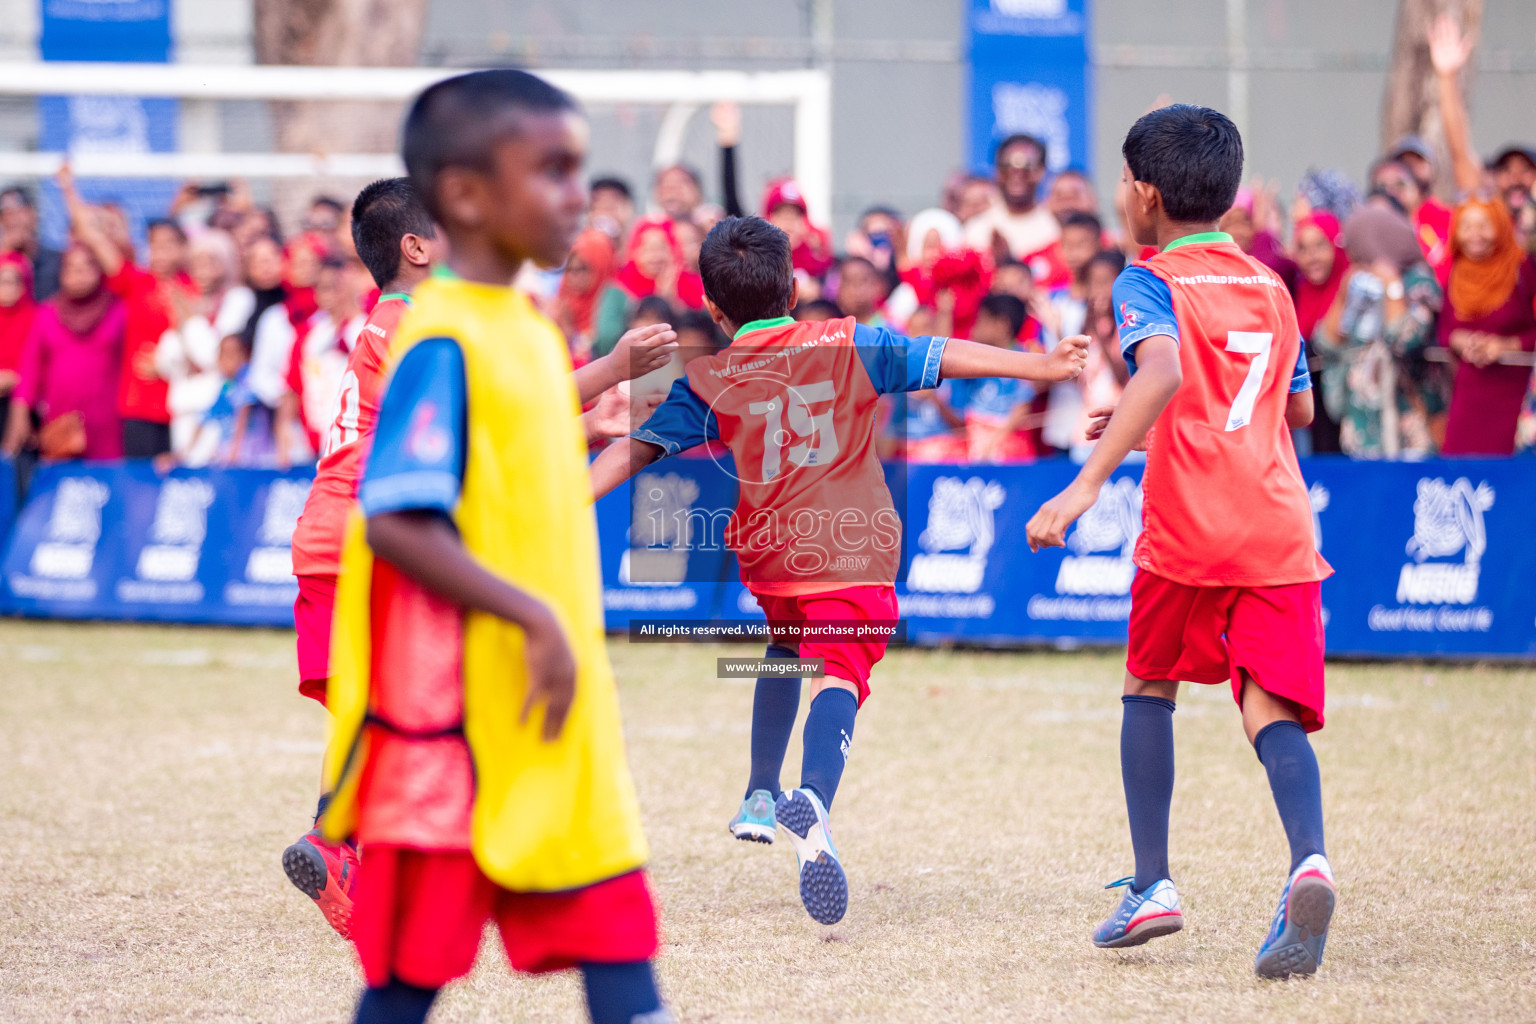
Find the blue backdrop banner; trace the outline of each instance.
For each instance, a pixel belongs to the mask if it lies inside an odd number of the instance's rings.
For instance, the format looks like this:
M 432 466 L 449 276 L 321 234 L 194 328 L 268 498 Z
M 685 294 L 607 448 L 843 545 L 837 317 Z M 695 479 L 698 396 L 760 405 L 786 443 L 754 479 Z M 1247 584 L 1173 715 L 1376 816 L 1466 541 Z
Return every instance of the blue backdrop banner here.
M 38 469 L 0 565 L 0 597 L 9 611 L 37 616 L 290 626 L 297 587 L 291 572 L 290 538 L 307 496 L 312 473 L 250 470 L 210 471 L 179 470 L 162 477 L 147 461 L 122 464 L 59 463 Z
M 291 533 L 307 496 L 310 473 L 249 470 L 156 472 L 148 463 L 70 463 L 40 467 L 0 560 L 0 610 L 24 615 L 284 626 L 292 623 Z M 1320 550 L 1337 571 L 1322 587 L 1329 652 L 1373 656 L 1534 657 L 1536 646 L 1536 545 L 1527 526 L 1527 509 L 1536 508 L 1536 474 L 1531 459 L 1370 463 L 1317 457 L 1303 462 Z M 1104 487 L 1096 504 L 1068 531 L 1065 548 L 1032 554 L 1024 543 L 1025 525 L 1037 507 L 1069 482 L 1077 467 L 1052 461 L 1030 466 L 913 466 L 890 474 L 905 528 L 899 599 L 908 639 L 918 643 L 959 641 L 986 644 L 1119 644 L 1125 641 L 1142 500 L 1139 467 L 1124 467 Z M 724 543 L 725 524 L 736 497 L 731 474 L 708 459 L 676 458 L 653 466 L 597 504 L 607 628 L 624 631 L 633 619 L 748 620 L 762 617 Z M 14 492 L 13 466 L 0 462 L 0 528 Z
M 979 171 L 991 165 L 993 147 L 1004 137 L 1022 131 L 1046 142 L 1048 169 L 1053 172 L 1072 167 L 1088 170 L 1092 165 L 1092 78 L 1087 49 L 1091 0 L 969 0 L 969 153 L 971 166 Z

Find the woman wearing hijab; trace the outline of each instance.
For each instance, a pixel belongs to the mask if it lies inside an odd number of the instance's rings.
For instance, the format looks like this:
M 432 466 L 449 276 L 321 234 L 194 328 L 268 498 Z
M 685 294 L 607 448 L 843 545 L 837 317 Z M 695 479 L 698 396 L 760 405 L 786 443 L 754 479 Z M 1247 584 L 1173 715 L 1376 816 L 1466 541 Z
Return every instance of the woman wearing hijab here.
M 43 423 L 38 433 L 38 447 L 46 458 L 117 459 L 124 454 L 117 395 L 126 322 L 124 304 L 107 289 L 102 268 L 87 248 L 76 244 L 66 251 L 61 261 L 59 292 L 39 308 L 26 343 L 17 384 L 10 405 L 6 432 L 0 450 L 14 457 L 32 436 L 30 413 L 36 409 Z
M 1325 315 L 1318 321 L 1311 339 L 1323 360 L 1322 395 L 1328 414 L 1339 421 L 1341 449 L 1356 458 L 1421 458 L 1434 453 L 1433 425 L 1444 411 L 1444 390 L 1440 375 L 1422 360 L 1422 349 L 1431 342 L 1434 321 L 1442 299 L 1440 288 L 1424 259 L 1411 222 L 1383 198 L 1373 199 L 1354 213 L 1342 227 L 1350 271 Z
M 1452 254 L 1447 300 L 1439 325 L 1439 340 L 1458 357 L 1443 452 L 1448 455 L 1511 455 L 1514 450 L 1517 419 L 1532 376 L 1530 361 L 1511 358 L 1536 350 L 1536 266 L 1518 245 L 1509 213 L 1503 203 L 1471 198 L 1456 208 L 1452 229 Z
M 601 298 L 596 318 L 596 335 L 593 345 L 593 355 L 607 355 L 627 328 L 628 311 L 635 302 L 657 294 L 676 309 L 701 309 L 703 305 L 703 286 L 699 275 L 688 271 L 671 221 L 663 218 L 647 218 L 637 222 L 632 229 L 624 263 Z
M 26 342 L 31 330 L 38 306 L 33 297 L 33 274 L 30 260 L 20 252 L 0 254 L 0 427 L 7 423 L 11 396 L 17 384 Z
M 1294 253 L 1298 271 L 1294 300 L 1301 337 L 1308 346 L 1309 362 L 1320 373 L 1324 362 L 1311 340 L 1317 325 L 1327 313 L 1348 277 L 1349 265 L 1347 254 L 1339 242 L 1341 227 L 1337 217 L 1324 210 L 1318 210 L 1298 219 L 1294 229 Z M 1336 453 L 1341 452 L 1338 421 L 1330 416 L 1325 404 L 1319 403 L 1310 430 L 1313 453 Z
M 553 318 L 563 331 L 577 367 L 591 360 L 596 323 L 598 302 L 608 285 L 613 271 L 614 245 L 606 232 L 589 227 L 578 235 L 572 246 L 554 303 Z
M 974 323 L 977 311 L 990 285 L 990 271 L 979 253 L 965 248 L 964 231 L 959 220 L 944 209 L 930 208 L 917 213 L 908 225 L 905 266 L 900 273 L 900 283 L 886 303 L 887 312 L 895 322 L 902 324 L 920 307 L 931 306 L 938 311 L 937 329 L 945 335 L 966 336 Z
M 167 408 L 171 415 L 171 439 L 173 451 L 184 451 L 219 394 L 224 380 L 217 367 L 221 338 L 243 331 L 257 302 L 251 290 L 240 283 L 241 271 L 238 249 L 232 237 L 225 231 L 211 230 L 194 238 L 189 244 L 189 271 L 196 293 L 190 298 L 173 294 L 176 326 L 162 335 L 155 352 L 155 370 L 168 384 Z

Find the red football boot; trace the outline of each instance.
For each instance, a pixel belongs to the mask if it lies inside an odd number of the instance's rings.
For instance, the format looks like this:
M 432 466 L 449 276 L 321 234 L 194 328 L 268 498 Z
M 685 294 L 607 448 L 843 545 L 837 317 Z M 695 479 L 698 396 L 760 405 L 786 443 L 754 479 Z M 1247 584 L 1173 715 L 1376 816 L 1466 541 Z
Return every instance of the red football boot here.
M 329 924 L 345 939 L 350 939 L 350 926 L 353 906 L 352 895 L 360 860 L 354 847 L 348 844 L 333 844 L 325 840 L 317 830 L 311 830 L 284 851 L 281 861 L 287 877 L 298 889 L 315 901 Z

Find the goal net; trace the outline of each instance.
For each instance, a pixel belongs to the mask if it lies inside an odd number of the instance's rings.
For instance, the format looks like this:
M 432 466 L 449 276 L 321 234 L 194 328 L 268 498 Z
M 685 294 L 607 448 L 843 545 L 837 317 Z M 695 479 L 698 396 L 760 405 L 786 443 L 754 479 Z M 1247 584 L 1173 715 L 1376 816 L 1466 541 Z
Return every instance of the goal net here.
M 235 180 L 248 185 L 257 204 L 274 207 L 285 227 L 296 226 L 311 197 L 325 193 L 347 201 L 368 180 L 403 172 L 397 154 L 398 128 L 405 103 L 424 87 L 463 69 L 36 62 L 0 64 L 0 185 L 28 185 L 39 202 L 44 244 L 60 245 L 68 228 L 53 176 L 67 157 L 86 200 L 122 205 L 140 236 L 145 220 L 164 215 L 178 189 L 188 181 L 213 192 Z M 773 175 L 792 174 L 800 184 L 815 217 L 825 223 L 831 212 L 831 100 L 829 75 L 821 70 L 751 72 L 707 71 L 561 70 L 534 71 L 580 99 L 593 122 L 591 175 L 616 174 L 630 181 L 642 206 L 652 170 L 682 160 L 694 164 L 712 182 L 713 136 L 705 113 L 713 101 L 734 100 L 746 109 L 748 154 L 741 178 L 742 202 L 752 209 L 761 184 Z

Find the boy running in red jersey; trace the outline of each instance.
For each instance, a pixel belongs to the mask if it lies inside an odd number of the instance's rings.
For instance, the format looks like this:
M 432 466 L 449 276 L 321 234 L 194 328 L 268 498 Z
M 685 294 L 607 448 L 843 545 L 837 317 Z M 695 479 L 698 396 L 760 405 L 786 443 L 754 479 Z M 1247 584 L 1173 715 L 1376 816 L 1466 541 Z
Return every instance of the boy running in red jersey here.
M 800 679 L 777 676 L 758 679 L 752 717 L 751 772 L 742 807 L 728 827 L 737 838 L 770 843 L 781 824 L 797 854 L 801 898 L 810 916 L 824 924 L 836 923 L 847 910 L 847 881 L 829 834 L 828 811 L 843 773 L 858 707 L 868 697 L 870 668 L 883 656 L 888 638 L 867 627 L 894 624 L 898 614 L 893 584 L 900 559 L 901 527 L 875 450 L 874 422 L 880 394 L 931 389 L 947 378 L 1007 377 L 1052 382 L 1076 378 L 1086 360 L 1086 337 L 1068 338 L 1048 356 L 941 337 L 911 338 L 846 319 L 795 323 L 788 315 L 798 299 L 789 237 L 761 218 L 725 218 L 711 230 L 700 251 L 706 309 L 734 342 L 717 354 L 693 358 L 658 411 L 637 431 L 604 451 L 592 465 L 593 490 L 599 497 L 659 458 L 719 439 L 730 448 L 741 495 L 724 536 L 740 562 L 742 578 L 762 607 L 775 634 L 765 658 L 820 659 L 825 672 L 812 683 L 800 789 L 780 791 L 780 770 L 799 707 Z M 828 623 L 855 634 L 834 635 Z
M 435 225 L 410 178 L 377 180 L 361 191 L 352 205 L 351 230 L 355 249 L 382 293 L 365 323 L 350 354 L 328 426 L 321 439 L 321 455 L 309 496 L 292 538 L 293 569 L 301 592 L 294 606 L 301 693 L 325 705 L 335 593 L 347 519 L 355 503 L 364 461 L 374 433 L 384 389 L 386 358 L 397 325 L 410 307 L 412 291 L 431 274 L 431 265 L 444 254 Z M 628 402 L 615 391 L 604 395 L 616 383 L 648 371 L 670 358 L 675 337 L 666 324 L 626 334 L 608 357 L 593 362 L 574 375 L 583 402 L 602 394 L 605 400 L 583 418 L 588 436 L 612 436 L 628 429 Z M 327 921 L 347 938 L 352 907 L 351 893 L 357 870 L 357 852 L 351 845 L 327 843 L 315 828 L 284 850 L 283 867 L 294 885 L 316 901 Z M 324 811 L 328 796 L 322 794 L 316 818 Z
M 1317 971 L 1336 897 L 1324 848 L 1319 772 L 1307 734 L 1324 726 L 1324 649 L 1319 582 L 1333 571 L 1315 550 L 1310 504 L 1288 431 L 1311 422 L 1311 382 L 1292 304 L 1280 277 L 1241 251 L 1215 224 L 1234 201 L 1243 166 L 1242 141 L 1230 119 L 1208 108 L 1176 104 L 1147 114 L 1132 126 L 1123 144 L 1126 219 L 1136 241 L 1159 252 L 1123 270 L 1112 289 L 1122 350 L 1133 374 L 1116 408 L 1096 411 L 1088 434 L 1099 441 L 1073 484 L 1038 510 L 1026 528 L 1031 549 L 1063 545 L 1066 529 L 1094 503 L 1100 488 L 1129 451 L 1145 446 L 1144 528 L 1136 547 L 1120 757 L 1137 870 L 1119 907 L 1093 934 L 1096 946 L 1114 948 L 1136 945 L 1183 928 L 1178 895 L 1169 877 L 1167 834 L 1173 783 L 1172 717 L 1179 681 L 1231 685 L 1247 736 L 1265 767 L 1291 849 L 1290 874 L 1254 967 L 1265 978 Z

